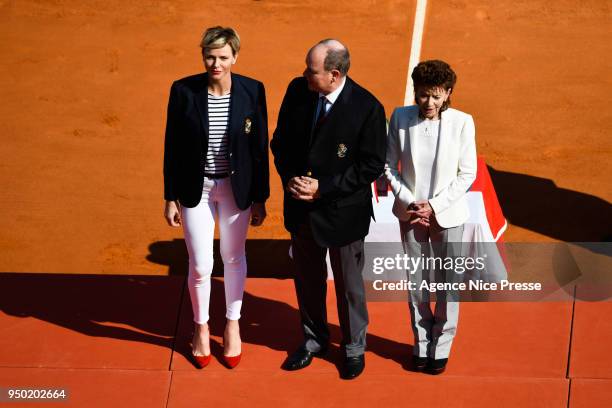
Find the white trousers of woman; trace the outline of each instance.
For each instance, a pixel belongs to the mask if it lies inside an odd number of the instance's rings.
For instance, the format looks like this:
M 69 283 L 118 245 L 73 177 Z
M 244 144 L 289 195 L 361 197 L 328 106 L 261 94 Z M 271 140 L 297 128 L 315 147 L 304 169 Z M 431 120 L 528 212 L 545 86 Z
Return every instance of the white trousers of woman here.
M 452 283 L 462 280 L 462 275 L 458 274 L 453 270 L 425 269 L 419 266 L 415 272 L 409 274 L 408 279 L 415 284 L 417 289 L 410 291 L 409 307 L 415 343 L 413 350 L 415 356 L 437 359 L 448 358 L 457 329 L 459 313 L 459 300 L 457 292 L 438 291 L 434 309 L 432 313 L 430 302 L 430 292 L 418 289 L 423 281 L 440 283 L 445 282 Z M 411 225 L 407 222 L 400 222 L 404 250 L 408 256 L 416 258 L 425 257 L 433 257 L 443 260 L 449 257 L 453 258 L 461 255 L 463 225 L 446 229 L 438 227 L 427 228 L 417 224 Z
M 211 288 L 211 276 L 213 268 L 213 249 L 215 222 L 219 224 L 220 242 L 220 251 L 224 266 L 224 281 L 226 305 L 226 318 L 230 320 L 238 320 L 240 316 L 244 287 L 247 271 L 245 244 L 250 217 L 250 208 L 241 211 L 236 205 L 232 190 L 230 177 L 220 179 L 205 178 L 202 197 L 200 203 L 194 208 L 181 207 L 181 213 L 186 244 L 189 255 L 189 265 L 188 286 L 191 299 L 195 323 L 202 324 L 207 323 L 209 319 L 209 308 Z

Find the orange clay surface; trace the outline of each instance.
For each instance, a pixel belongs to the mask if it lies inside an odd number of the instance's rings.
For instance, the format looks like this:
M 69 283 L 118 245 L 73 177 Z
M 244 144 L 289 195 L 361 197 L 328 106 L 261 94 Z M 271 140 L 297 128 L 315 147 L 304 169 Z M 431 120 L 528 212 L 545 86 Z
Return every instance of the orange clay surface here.
M 233 26 L 240 32 L 243 47 L 234 70 L 265 82 L 271 134 L 275 127 L 280 103 L 288 82 L 303 71 L 306 50 L 323 37 L 337 37 L 346 43 L 352 53 L 351 77 L 374 93 L 384 105 L 388 115 L 403 102 L 416 0 L 310 1 L 271 0 L 218 2 L 97 0 L 23 1 L 0 0 L 0 84 L 3 100 L 0 110 L 0 174 L 3 227 L 0 231 L 0 272 L 21 272 L 25 274 L 0 274 L 0 386 L 66 386 L 73 392 L 66 406 L 167 407 L 196 406 L 302 406 L 305 400 L 316 406 L 409 406 L 417 394 L 435 396 L 427 406 L 489 407 L 612 407 L 611 334 L 609 304 L 533 303 L 462 304 L 460 327 L 447 373 L 435 378 L 404 370 L 412 342 L 405 303 L 371 302 L 366 373 L 352 384 L 338 380 L 339 334 L 332 292 L 328 303 L 334 344 L 329 357 L 296 375 L 278 370 L 283 358 L 300 342 L 297 308 L 291 280 L 252 278 L 247 282 L 242 330 L 245 358 L 237 370 L 224 370 L 216 359 L 205 371 L 196 371 L 187 359 L 192 317 L 185 288 L 184 246 L 181 230 L 168 228 L 163 220 L 162 177 L 163 134 L 168 93 L 172 80 L 203 71 L 198 45 L 203 28 L 218 24 Z M 478 152 L 487 162 L 509 225 L 505 241 L 597 241 L 610 235 L 612 152 L 610 109 L 610 3 L 601 0 L 428 1 L 421 59 L 438 58 L 448 61 L 459 75 L 452 106 L 472 114 L 476 120 Z M 265 258 L 285 257 L 281 188 L 274 168 L 270 169 L 272 189 L 265 225 L 249 231 L 249 243 Z M 223 306 L 221 282 L 213 284 L 213 353 L 220 356 Z M 267 271 L 268 277 L 288 277 L 288 269 Z
M 2 208 L 5 220 L 0 235 L 2 269 L 6 271 L 80 273 L 165 274 L 167 267 L 147 261 L 151 245 L 182 238 L 182 230 L 167 227 L 163 218 L 162 181 L 163 132 L 169 86 L 174 79 L 202 71 L 198 45 L 201 29 L 219 23 L 238 28 L 244 46 L 234 71 L 263 80 L 267 90 L 271 133 L 275 127 L 279 105 L 289 80 L 303 72 L 306 49 L 322 37 L 338 37 L 347 43 L 352 54 L 351 76 L 374 93 L 384 104 L 388 115 L 403 102 L 414 10 L 414 1 L 337 1 L 318 8 L 319 2 L 259 1 L 205 2 L 65 1 L 58 2 L 0 1 L 0 68 L 3 103 L 0 111 Z M 609 90 L 610 46 L 608 41 L 610 9 L 606 2 L 589 0 L 578 6 L 572 1 L 434 1 L 429 4 L 425 27 L 422 58 L 444 58 L 456 69 L 459 79 L 453 99 L 454 106 L 475 115 L 479 153 L 489 165 L 507 175 L 498 193 L 508 218 L 520 220 L 523 226 L 510 226 L 505 241 L 565 239 L 595 241 L 611 231 L 600 230 L 607 223 L 591 211 L 580 211 L 580 198 L 588 197 L 609 203 L 612 197 L 609 175 L 612 171 L 610 128 L 612 114 L 604 108 Z M 282 226 L 282 199 L 278 176 L 271 170 L 272 192 L 265 225 L 249 232 L 251 239 L 284 239 L 288 237 Z M 548 194 L 528 180 L 542 179 L 572 193 Z

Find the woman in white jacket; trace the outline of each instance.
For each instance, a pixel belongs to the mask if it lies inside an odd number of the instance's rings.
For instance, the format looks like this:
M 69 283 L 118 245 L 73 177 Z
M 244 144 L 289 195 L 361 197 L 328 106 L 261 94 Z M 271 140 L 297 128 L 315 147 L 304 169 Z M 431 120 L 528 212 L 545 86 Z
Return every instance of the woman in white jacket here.
M 399 220 L 404 249 L 409 256 L 433 259 L 443 259 L 460 255 L 463 226 L 469 216 L 466 194 L 476 176 L 475 123 L 470 115 L 449 107 L 451 94 L 456 82 L 456 75 L 447 63 L 437 60 L 430 60 L 419 63 L 412 72 L 416 105 L 397 108 L 392 115 L 389 128 L 387 147 L 387 168 L 385 173 L 395 196 L 393 212 Z M 437 292 L 434 311 L 430 306 L 430 291 L 420 289 L 422 282 L 456 282 L 462 277 L 453 270 L 446 269 L 429 267 L 409 271 L 409 280 L 417 285 L 415 290 L 411 290 L 409 303 L 415 340 L 413 362 L 416 369 L 438 375 L 445 369 L 458 322 L 459 305 L 456 291 Z

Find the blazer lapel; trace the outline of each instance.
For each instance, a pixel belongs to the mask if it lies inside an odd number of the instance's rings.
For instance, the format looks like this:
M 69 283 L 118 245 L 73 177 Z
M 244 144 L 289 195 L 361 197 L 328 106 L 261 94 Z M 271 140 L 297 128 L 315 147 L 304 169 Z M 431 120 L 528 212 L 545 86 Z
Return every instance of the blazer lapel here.
M 443 166 L 444 166 L 448 150 L 450 146 L 449 145 L 448 135 L 452 134 L 452 118 L 448 116 L 448 112 L 442 112 L 440 115 L 440 128 L 438 142 L 437 153 L 435 158 L 436 162 L 434 178 L 434 194 L 438 193 L 438 185 L 439 175 Z
M 326 116 L 326 121 L 330 120 L 335 116 L 341 116 L 342 118 L 342 113 L 336 113 L 336 112 L 345 110 L 350 104 L 350 98 L 352 93 L 353 83 L 352 79 L 347 76 L 345 79 L 345 83 L 343 88 L 335 102 Z
M 419 111 L 418 108 L 413 110 L 413 114 L 408 118 L 409 144 L 411 156 L 412 160 L 411 161 L 413 174 L 414 174 L 415 184 L 416 186 L 416 179 L 418 175 L 416 171 L 417 165 L 416 167 L 415 160 L 418 155 L 418 127 L 417 129 L 418 121 L 418 115 Z
M 316 130 L 314 124 L 311 132 L 310 145 L 311 146 L 315 143 L 320 133 L 325 131 L 325 130 L 333 127 L 333 123 L 339 118 L 345 118 L 350 116 L 350 112 L 347 112 L 347 109 L 350 109 L 350 99 L 352 91 L 352 80 L 347 76 L 345 80 L 344 88 L 343 88 L 335 102 L 331 107 L 324 120 Z M 318 94 L 315 94 L 316 96 L 313 103 L 312 118 L 314 118 L 314 113 L 318 104 Z
M 207 150 L 208 144 L 208 85 L 208 74 L 204 72 L 203 76 L 202 89 L 195 96 L 195 104 L 199 115 L 202 128 L 203 147 Z
M 319 129 L 315 129 L 315 123 L 314 118 L 315 114 L 318 104 L 318 93 L 310 91 L 310 97 L 304 106 L 304 117 L 306 124 L 310 130 L 309 135 L 309 140 L 308 147 L 312 146 L 315 138 L 315 133 L 318 133 Z
M 240 137 L 243 127 L 244 115 L 245 113 L 244 102 L 248 100 L 248 96 L 241 82 L 238 77 L 232 74 L 232 79 L 228 129 L 228 135 L 230 152 L 236 137 Z

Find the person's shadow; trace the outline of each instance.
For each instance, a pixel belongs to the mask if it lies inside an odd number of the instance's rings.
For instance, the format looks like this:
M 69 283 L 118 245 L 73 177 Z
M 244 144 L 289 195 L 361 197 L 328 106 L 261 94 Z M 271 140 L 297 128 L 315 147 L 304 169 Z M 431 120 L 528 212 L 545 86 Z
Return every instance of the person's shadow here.
M 488 165 L 488 169 L 504 214 L 511 224 L 566 242 L 612 242 L 612 205 L 607 201 L 592 195 L 559 187 L 551 179 L 497 170 Z
M 560 243 L 556 245 L 552 253 L 553 271 L 558 284 L 569 294 L 580 300 L 595 301 L 608 299 L 612 293 L 608 271 L 604 266 L 600 268 L 582 268 L 586 263 L 591 264 L 595 262 L 602 265 L 607 265 L 612 254 L 612 204 L 601 198 L 588 194 L 559 187 L 550 179 L 497 170 L 488 165 L 488 169 L 504 214 L 510 223 L 521 227 L 585 249 L 589 252 L 582 255 L 579 263 L 569 247 Z M 568 284 L 573 281 L 578 284 L 579 290 L 575 291 L 574 286 Z
M 283 352 L 287 355 L 296 350 L 303 340 L 298 310 L 287 303 L 255 295 L 246 291 L 243 296 L 243 313 L 240 321 L 242 342 L 259 345 Z M 367 337 L 367 350 L 381 357 L 392 360 L 407 369 L 411 370 L 411 365 L 412 346 L 391 340 L 369 333 Z M 222 280 L 213 277 L 211 284 L 211 297 L 209 326 L 212 335 L 222 337 L 225 324 L 224 286 Z M 181 321 L 175 351 L 190 360 L 190 341 L 193 334 L 193 317 L 188 294 L 184 299 L 184 309 L 181 314 Z M 337 366 L 339 371 L 343 356 L 341 348 L 338 344 L 341 338 L 341 334 L 339 326 L 335 324 L 329 324 L 332 342 L 328 353 L 322 358 Z M 211 341 L 211 351 L 216 358 L 221 358 L 223 350 L 221 344 Z M 282 359 L 278 361 L 279 368 L 282 363 Z M 333 286 L 333 281 L 327 283 Z
M 242 341 L 251 344 L 261 345 L 277 351 L 283 351 L 288 355 L 296 349 L 303 341 L 298 310 L 286 303 L 272 299 L 258 296 L 248 292 L 248 283 L 243 298 L 243 312 L 240 320 Z M 286 240 L 247 240 L 246 247 L 249 279 L 265 278 L 292 279 L 292 265 L 288 254 L 290 242 Z M 209 323 L 212 336 L 222 337 L 225 324 L 225 306 L 223 281 L 216 278 L 222 276 L 223 267 L 218 248 L 218 240 L 215 240 L 213 278 L 211 282 L 210 318 Z M 150 255 L 146 258 L 152 262 L 168 265 L 171 274 L 187 275 L 188 263 L 184 240 L 176 239 L 172 241 L 159 241 L 150 245 Z M 367 350 L 383 358 L 392 360 L 408 370 L 412 370 L 412 346 L 368 333 L 367 338 Z M 193 332 L 193 315 L 188 294 L 185 290 L 175 351 L 191 361 L 190 342 Z M 336 365 L 338 369 L 342 359 L 342 350 L 337 344 L 341 338 L 340 326 L 333 324 L 329 324 L 331 339 L 337 343 L 331 345 L 324 359 Z M 211 352 L 219 359 L 222 354 L 222 345 L 211 341 Z
M 190 300 L 186 286 L 187 262 L 183 239 L 152 243 L 148 260 L 168 266 L 169 276 L 90 275 L 19 273 L 0 273 L 0 310 L 7 315 L 24 318 L 31 317 L 90 336 L 117 339 L 126 341 L 148 343 L 174 350 L 191 361 L 189 341 L 193 327 Z M 241 320 L 241 334 L 244 342 L 261 345 L 276 350 L 291 353 L 302 341 L 298 310 L 287 303 L 255 295 L 246 291 L 243 300 L 243 316 Z M 368 350 L 384 358 L 392 360 L 403 366 L 411 354 L 411 346 L 368 334 Z M 211 303 L 211 333 L 222 337 L 225 311 L 223 282 L 213 277 Z M 267 248 L 287 245 L 282 242 L 271 242 L 249 243 L 247 247 Z M 279 251 L 271 255 L 265 251 L 261 255 L 271 259 L 271 265 L 283 265 Z M 268 273 L 278 278 L 288 278 L 289 270 L 270 269 Z M 333 346 L 327 360 L 336 362 L 340 360 L 338 346 Z M 340 328 L 336 325 L 330 325 L 332 339 L 337 342 L 340 338 Z M 218 356 L 221 352 L 220 345 L 214 345 L 213 350 Z M 14 338 L 16 344 L 23 340 Z M 10 331 L 3 334 L 10 336 Z

